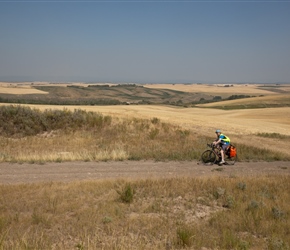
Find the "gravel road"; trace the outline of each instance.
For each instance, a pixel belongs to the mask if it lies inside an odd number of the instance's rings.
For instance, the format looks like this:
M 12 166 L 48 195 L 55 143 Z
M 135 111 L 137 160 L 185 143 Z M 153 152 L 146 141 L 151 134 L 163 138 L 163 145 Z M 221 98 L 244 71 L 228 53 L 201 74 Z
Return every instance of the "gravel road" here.
M 237 162 L 234 166 L 228 165 L 219 166 L 217 165 L 206 166 L 196 161 L 188 161 L 180 162 L 174 161 L 166 162 L 144 161 L 122 161 L 120 162 L 72 162 L 54 163 L 36 164 L 0 163 L 0 184 L 13 184 L 26 183 L 49 182 L 66 182 L 88 180 L 94 180 L 113 179 L 120 178 L 124 179 L 151 178 L 169 178 L 182 176 L 195 177 L 226 176 L 224 177 L 243 176 L 282 175 L 290 175 L 290 162 L 281 161 L 277 162 Z

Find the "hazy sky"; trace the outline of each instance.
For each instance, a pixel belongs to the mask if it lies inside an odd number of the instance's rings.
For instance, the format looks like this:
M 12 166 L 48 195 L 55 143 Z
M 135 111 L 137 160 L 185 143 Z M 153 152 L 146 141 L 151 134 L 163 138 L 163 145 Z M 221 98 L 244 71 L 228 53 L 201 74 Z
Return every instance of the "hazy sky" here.
M 244 0 L 222 1 L 156 1 L 152 0 L 134 1 L 93 1 L 43 1 L 39 0 L 31 1 L 0 0 L 0 81 L 84 81 L 107 82 L 228 82 L 290 82 L 290 1 L 248 1 Z

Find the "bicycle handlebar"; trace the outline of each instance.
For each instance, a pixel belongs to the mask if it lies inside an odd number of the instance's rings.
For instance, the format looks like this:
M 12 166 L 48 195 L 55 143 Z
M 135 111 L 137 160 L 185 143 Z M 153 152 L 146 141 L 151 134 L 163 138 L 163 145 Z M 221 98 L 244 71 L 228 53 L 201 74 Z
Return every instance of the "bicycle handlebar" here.
M 212 143 L 207 143 L 207 146 L 213 149 L 214 148 L 218 148 L 219 150 L 220 146 L 219 145 L 215 145 Z

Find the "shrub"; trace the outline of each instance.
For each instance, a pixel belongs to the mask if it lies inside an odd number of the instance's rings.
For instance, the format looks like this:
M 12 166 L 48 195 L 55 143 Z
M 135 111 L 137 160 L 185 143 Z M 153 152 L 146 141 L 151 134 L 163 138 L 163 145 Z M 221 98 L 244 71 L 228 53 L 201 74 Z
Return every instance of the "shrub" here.
M 118 190 L 117 193 L 119 194 L 120 198 L 121 201 L 125 203 L 131 203 L 133 200 L 134 193 L 133 189 L 130 184 L 126 184 L 124 188 L 122 190 Z
M 274 218 L 275 219 L 279 220 L 284 218 L 285 216 L 285 212 L 280 209 L 276 207 L 273 207 L 272 210 L 272 214 Z
M 0 125 L 0 131 L 2 135 L 7 136 L 21 136 L 19 137 L 36 135 L 47 131 L 58 130 L 74 130 L 84 128 L 90 129 L 93 128 L 100 128 L 106 125 L 110 125 L 111 121 L 112 120 L 110 116 L 105 116 L 105 117 L 101 114 L 93 112 L 87 112 L 83 110 L 77 109 L 73 111 L 74 112 L 65 109 L 63 110 L 53 110 L 49 109 L 42 112 L 36 109 L 32 109 L 29 107 L 19 106 L 15 106 L 12 105 L 8 106 L 0 106 L 0 118 L 3 121 Z
M 177 245 L 179 245 L 183 247 L 188 247 L 192 246 L 193 242 L 194 235 L 193 231 L 189 226 L 185 225 L 183 225 L 177 229 Z
M 152 124 L 156 124 L 160 123 L 160 119 L 155 117 L 151 119 Z

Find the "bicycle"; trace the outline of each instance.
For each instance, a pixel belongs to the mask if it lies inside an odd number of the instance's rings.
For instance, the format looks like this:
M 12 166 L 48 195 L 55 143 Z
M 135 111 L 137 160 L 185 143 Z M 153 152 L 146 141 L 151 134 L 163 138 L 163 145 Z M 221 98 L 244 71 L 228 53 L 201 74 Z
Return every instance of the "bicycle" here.
M 203 163 L 208 165 L 219 164 L 222 158 L 221 157 L 221 148 L 218 144 L 218 146 L 216 146 L 213 144 L 207 144 L 207 146 L 211 148 L 204 151 L 201 156 L 201 160 Z M 225 163 L 223 164 L 228 165 L 234 165 L 237 160 L 237 154 L 233 157 L 230 156 L 230 145 L 225 151 L 225 158 L 224 156 Z

